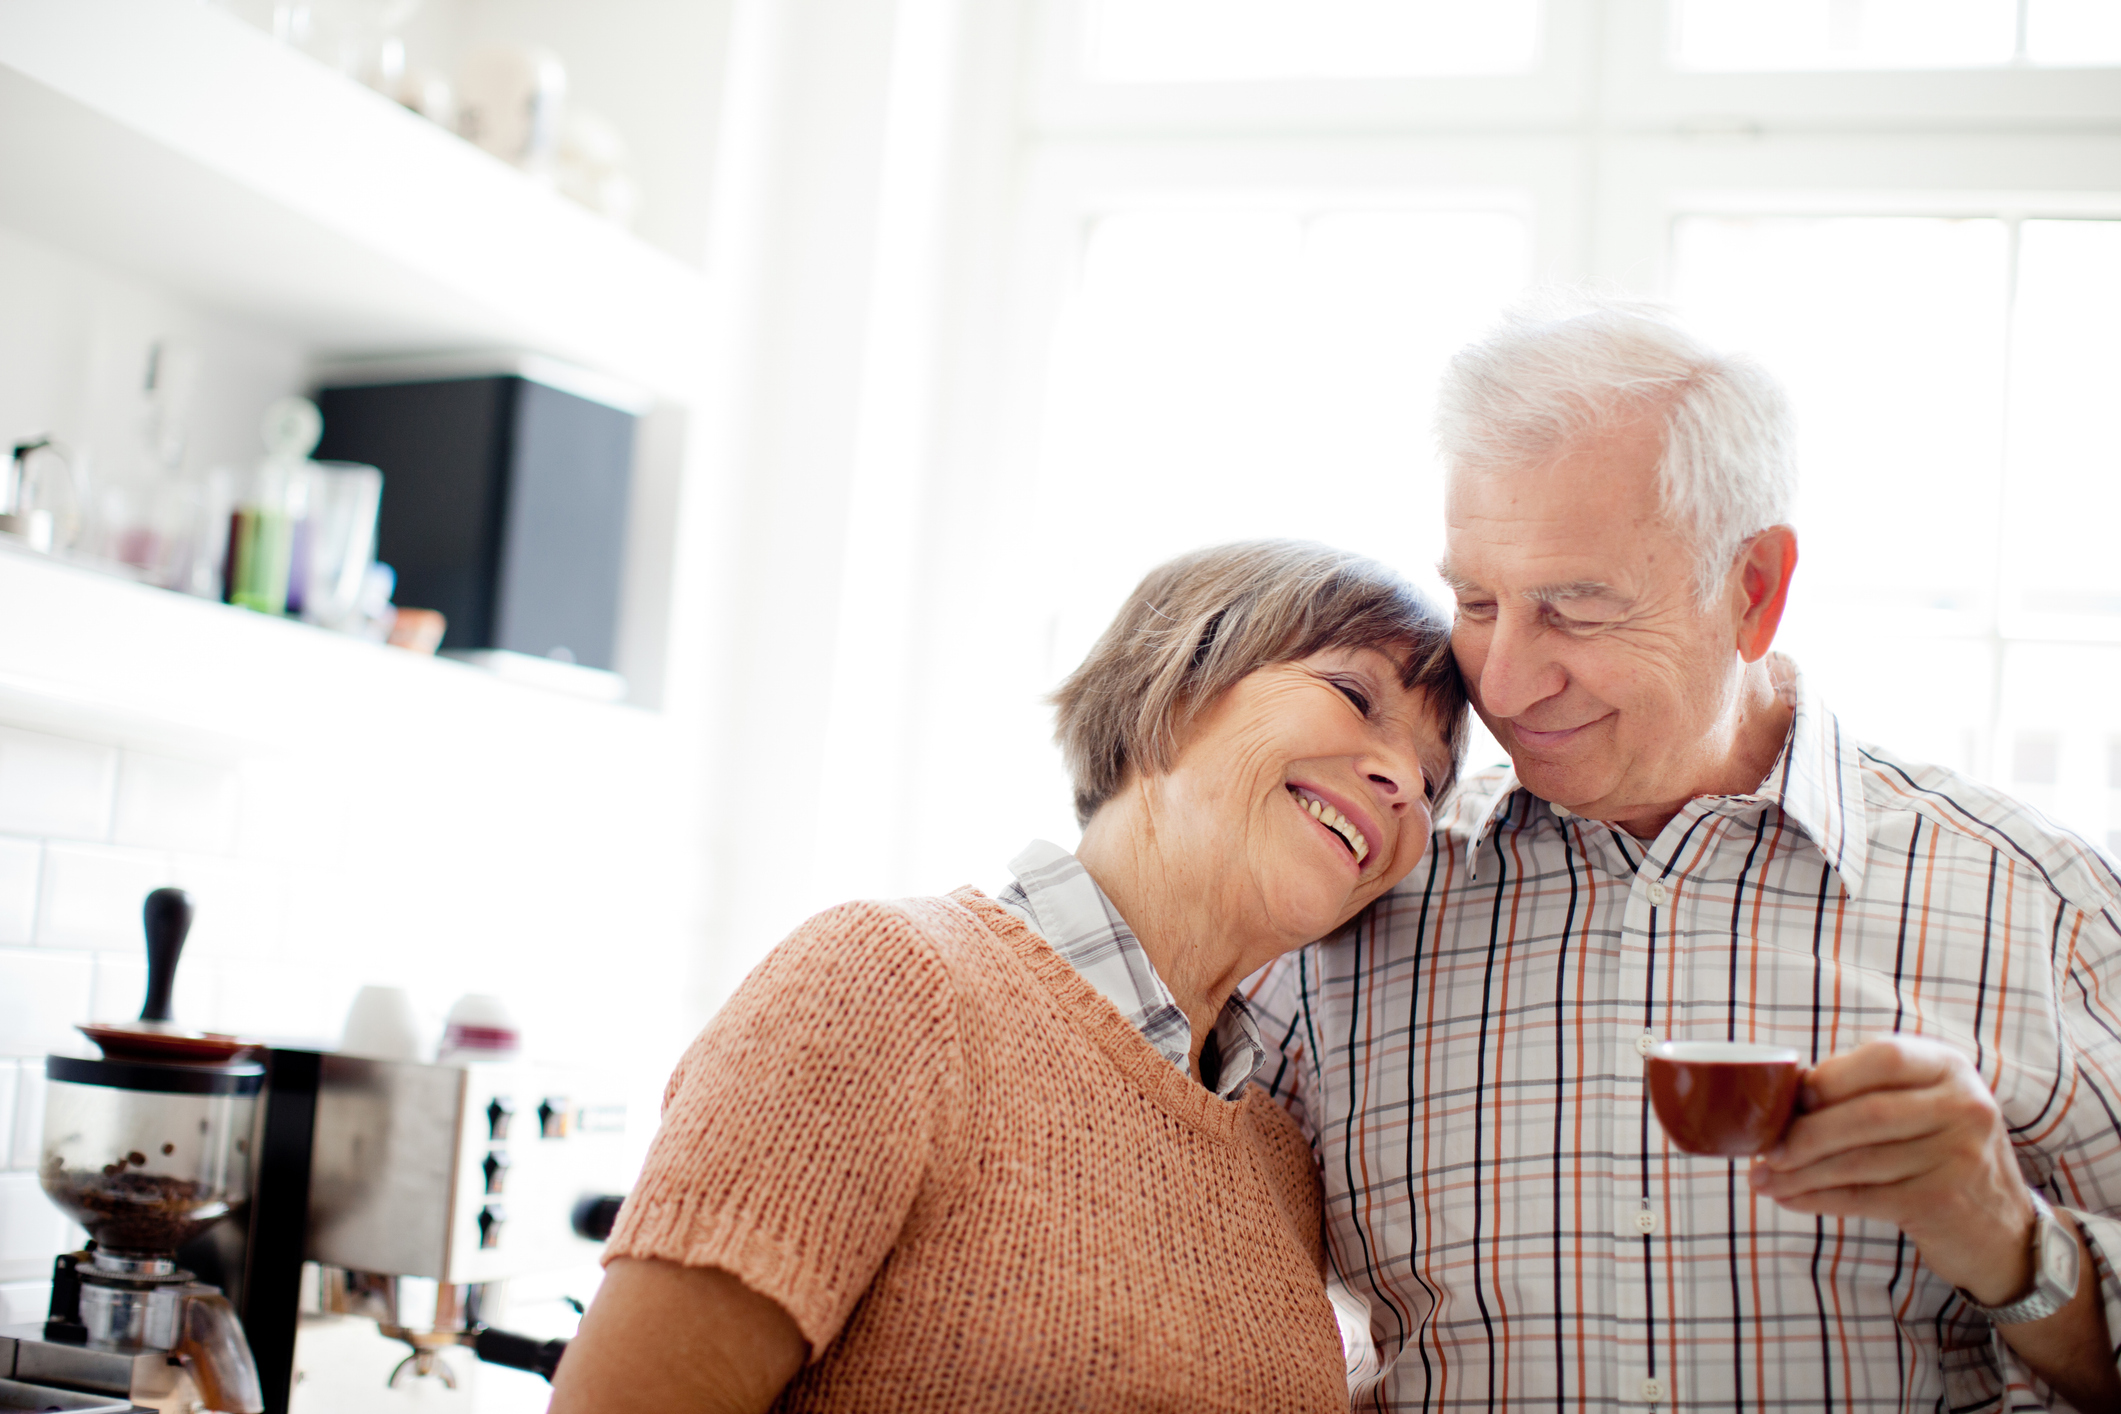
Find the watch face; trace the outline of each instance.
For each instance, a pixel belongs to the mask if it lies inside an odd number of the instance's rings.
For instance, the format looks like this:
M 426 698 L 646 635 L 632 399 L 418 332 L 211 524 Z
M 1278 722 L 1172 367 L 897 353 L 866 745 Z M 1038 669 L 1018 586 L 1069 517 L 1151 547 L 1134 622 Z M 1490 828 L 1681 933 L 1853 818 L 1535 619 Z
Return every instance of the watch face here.
M 2040 1262 L 2040 1274 L 2060 1287 L 2063 1295 L 2074 1295 L 2077 1285 L 2079 1251 L 2074 1235 L 2063 1222 L 2055 1221 L 2044 1225 Z

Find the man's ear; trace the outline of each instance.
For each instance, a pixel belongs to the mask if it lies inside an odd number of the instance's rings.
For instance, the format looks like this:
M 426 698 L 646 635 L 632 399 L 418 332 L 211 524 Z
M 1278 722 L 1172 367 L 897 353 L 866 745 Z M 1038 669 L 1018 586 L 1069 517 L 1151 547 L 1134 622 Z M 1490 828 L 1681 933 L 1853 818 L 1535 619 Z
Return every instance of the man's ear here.
M 1736 645 L 1741 658 L 1748 663 L 1757 662 L 1769 651 L 1783 613 L 1799 554 L 1795 533 L 1789 525 L 1776 525 L 1756 535 L 1743 552 L 1735 569 L 1742 598 Z

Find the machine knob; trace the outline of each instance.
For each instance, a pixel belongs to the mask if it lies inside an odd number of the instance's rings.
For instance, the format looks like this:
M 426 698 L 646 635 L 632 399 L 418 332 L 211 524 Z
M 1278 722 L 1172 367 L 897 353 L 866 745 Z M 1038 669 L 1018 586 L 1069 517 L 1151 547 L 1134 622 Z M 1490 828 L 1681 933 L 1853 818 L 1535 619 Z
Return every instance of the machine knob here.
M 572 1210 L 571 1220 L 574 1231 L 585 1239 L 602 1242 L 609 1239 L 625 1195 L 610 1195 L 588 1194 L 579 1199 Z
M 496 1095 L 485 1109 L 489 1122 L 491 1139 L 498 1141 L 506 1140 L 515 1109 L 512 1099 Z
M 485 1178 L 485 1192 L 489 1195 L 496 1195 L 504 1192 L 507 1176 L 512 1160 L 506 1152 L 496 1150 L 488 1152 L 481 1165 Z
M 497 1205 L 489 1204 L 482 1208 L 477 1219 L 480 1235 L 479 1247 L 483 1250 L 498 1249 L 502 1229 L 506 1221 L 504 1211 Z

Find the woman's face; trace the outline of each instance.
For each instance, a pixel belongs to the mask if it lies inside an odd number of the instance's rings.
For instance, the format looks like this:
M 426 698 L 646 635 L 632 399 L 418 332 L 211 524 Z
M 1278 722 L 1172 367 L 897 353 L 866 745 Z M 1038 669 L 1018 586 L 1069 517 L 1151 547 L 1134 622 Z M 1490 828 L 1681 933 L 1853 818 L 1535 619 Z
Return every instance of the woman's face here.
M 1306 658 L 1259 668 L 1230 688 L 1189 726 L 1172 770 L 1148 784 L 1154 830 L 1166 860 L 1212 892 L 1229 918 L 1260 924 L 1289 948 L 1327 935 L 1406 875 L 1427 848 L 1431 827 L 1430 786 L 1448 771 L 1449 751 L 1421 693 L 1400 686 L 1398 665 L 1374 649 L 1327 649 Z

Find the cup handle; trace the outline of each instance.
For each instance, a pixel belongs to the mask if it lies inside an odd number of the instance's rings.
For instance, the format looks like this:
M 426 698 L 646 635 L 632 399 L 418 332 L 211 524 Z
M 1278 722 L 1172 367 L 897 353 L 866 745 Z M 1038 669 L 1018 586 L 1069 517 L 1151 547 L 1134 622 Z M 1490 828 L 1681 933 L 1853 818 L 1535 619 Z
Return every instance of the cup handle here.
M 222 1414 L 263 1414 L 264 1404 L 256 1365 L 232 1306 L 216 1289 L 202 1285 L 187 1288 L 178 1339 L 172 1351 L 188 1368 L 207 1408 Z

